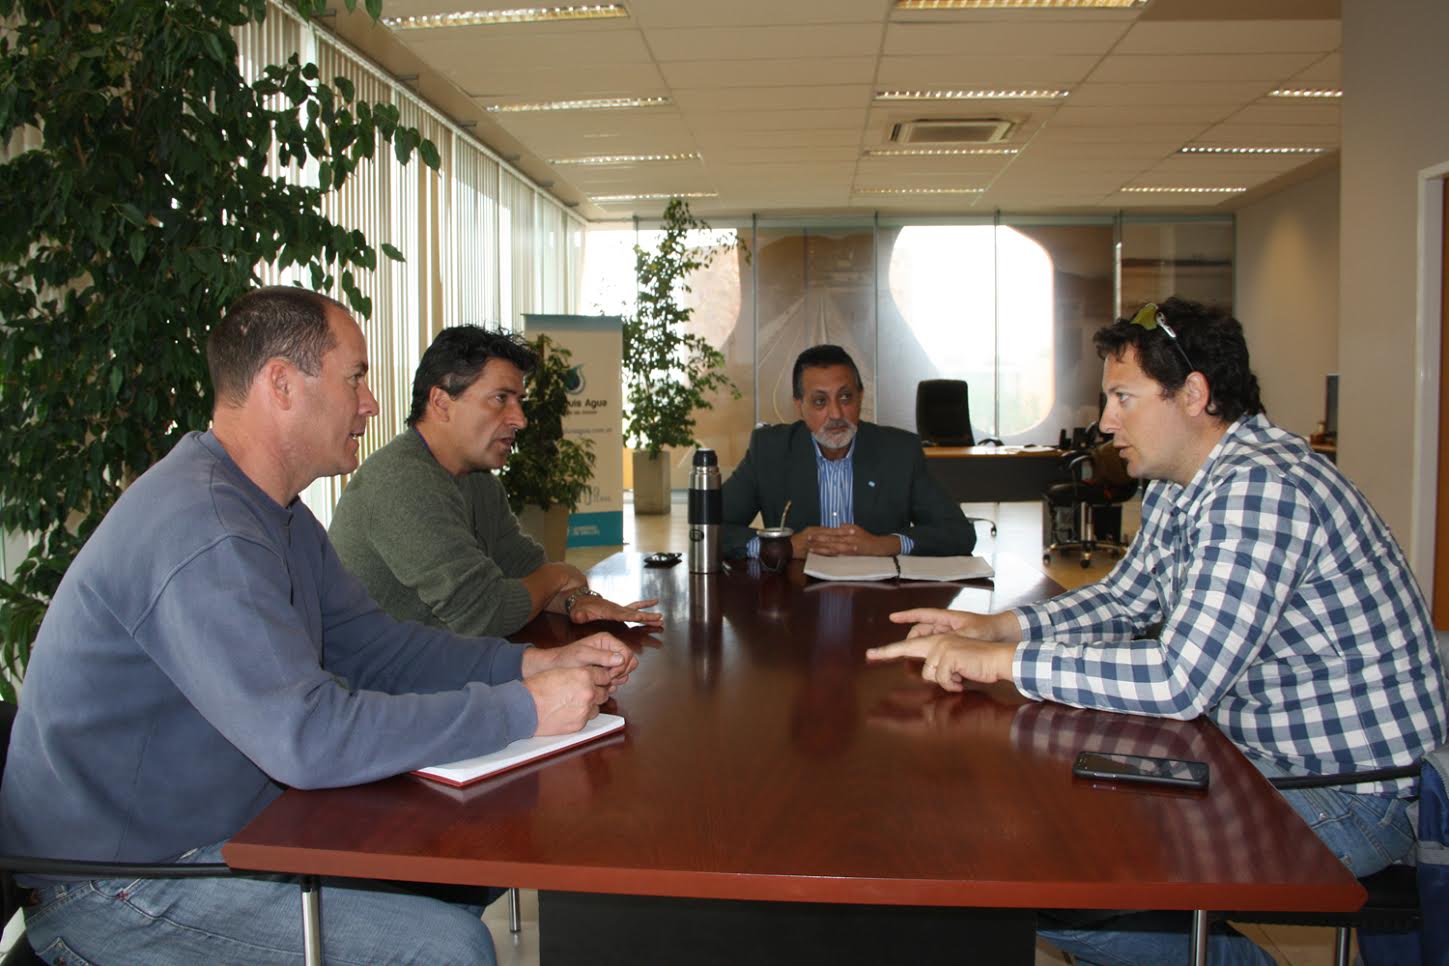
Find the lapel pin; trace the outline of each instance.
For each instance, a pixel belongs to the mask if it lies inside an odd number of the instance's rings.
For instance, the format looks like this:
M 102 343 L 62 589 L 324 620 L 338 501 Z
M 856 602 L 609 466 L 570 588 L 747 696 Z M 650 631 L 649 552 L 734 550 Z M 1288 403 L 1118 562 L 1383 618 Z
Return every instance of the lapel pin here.
M 876 482 L 873 480 L 869 480 L 868 482 L 868 486 L 872 488 L 876 486 Z

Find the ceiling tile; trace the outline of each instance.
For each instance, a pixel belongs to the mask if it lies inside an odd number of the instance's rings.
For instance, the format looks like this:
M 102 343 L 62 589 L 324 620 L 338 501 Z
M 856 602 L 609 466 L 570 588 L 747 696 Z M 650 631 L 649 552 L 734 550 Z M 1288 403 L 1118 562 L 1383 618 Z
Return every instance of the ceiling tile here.
M 1338 49 L 1341 43 L 1340 21 L 1336 20 L 1302 21 L 1253 20 L 1249 21 L 1207 21 L 1139 22 L 1129 29 L 1116 49 L 1116 54 L 1160 54 L 1174 56 L 1197 54 L 1243 54 L 1293 52 L 1324 53 Z
M 1220 84 L 1179 82 L 1166 78 L 1154 83 L 1110 83 L 1086 82 L 1076 87 L 1065 104 L 1075 107 L 1104 106 L 1192 105 L 1237 106 L 1265 95 L 1273 87 L 1272 83 L 1260 81 L 1237 84 L 1227 83 Z
M 675 103 L 686 112 L 754 110 L 820 109 L 866 107 L 871 101 L 874 89 L 868 84 L 826 86 L 719 88 L 694 89 L 676 88 L 673 92 Z
M 662 62 L 694 60 L 712 60 L 717 61 L 797 58 L 808 59 L 827 57 L 874 57 L 880 49 L 882 24 L 851 24 L 843 23 L 790 26 L 681 28 L 654 30 L 649 33 L 649 46 L 655 58 Z
M 877 82 L 881 89 L 1047 88 L 1073 84 L 1084 79 L 1100 60 L 1097 56 L 1077 55 L 1007 57 L 958 55 L 921 57 L 888 56 L 881 58 Z
M 1296 83 L 1312 83 L 1330 85 L 1336 85 L 1341 83 L 1342 73 L 1342 55 L 1337 53 L 1327 55 L 1293 76 L 1291 80 Z
M 871 56 L 854 58 L 782 59 L 739 61 L 714 60 L 665 63 L 658 65 L 669 86 L 687 88 L 751 86 L 789 86 L 851 84 L 869 78 L 874 72 L 875 60 Z
M 1091 74 L 1089 79 L 1095 82 L 1147 83 L 1165 80 L 1210 82 L 1279 81 L 1306 67 L 1318 57 L 1312 54 L 1287 53 L 1283 54 L 1148 55 L 1115 54 L 1105 59 Z
M 1023 22 L 956 23 L 892 23 L 886 30 L 884 53 L 889 56 L 959 56 L 969 54 L 1042 56 L 1064 54 L 1088 54 L 1100 56 L 1111 49 L 1129 26 L 1124 22 L 1086 24 L 1057 22 L 1034 23 Z
M 825 24 L 845 22 L 884 22 L 890 0 L 741 0 L 714 3 L 684 2 L 680 0 L 628 0 L 627 5 L 635 21 L 648 30 L 675 27 L 729 26 L 785 24 Z
M 1226 105 L 1128 106 L 1081 106 L 1066 104 L 1058 110 L 1051 122 L 1052 126 L 1181 124 L 1188 123 L 1210 124 L 1221 122 L 1233 113 L 1233 107 Z
M 607 96 L 655 96 L 668 94 L 657 68 L 651 64 L 592 66 L 571 69 L 537 68 L 527 70 L 499 71 L 484 63 L 471 59 L 455 63 L 447 75 L 457 86 L 483 104 L 527 102 Z
M 1322 126 L 1304 125 L 1292 126 L 1257 124 L 1248 124 L 1233 122 L 1213 126 L 1203 132 L 1195 141 L 1207 144 L 1237 144 L 1255 146 L 1305 145 L 1338 147 L 1340 137 L 1338 126 Z
M 835 109 L 810 111 L 787 110 L 777 111 L 734 111 L 707 113 L 696 115 L 713 129 L 722 132 L 749 131 L 803 131 L 813 129 L 839 129 L 850 128 L 858 131 L 865 114 L 863 109 Z
M 1341 110 L 1337 103 L 1312 101 L 1306 102 L 1296 99 L 1274 99 L 1274 103 L 1261 103 L 1248 106 L 1230 115 L 1224 120 L 1228 123 L 1257 124 L 1280 126 L 1316 125 L 1337 127 L 1341 122 Z

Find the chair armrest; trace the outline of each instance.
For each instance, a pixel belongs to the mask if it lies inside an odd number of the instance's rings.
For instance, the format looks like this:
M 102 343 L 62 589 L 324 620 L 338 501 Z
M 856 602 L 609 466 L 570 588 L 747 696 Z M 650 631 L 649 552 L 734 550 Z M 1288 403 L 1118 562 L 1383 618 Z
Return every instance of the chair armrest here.
M 1389 767 L 1359 772 L 1312 776 L 1296 776 L 1270 777 L 1270 782 L 1276 789 L 1285 790 L 1360 784 L 1405 778 L 1417 778 L 1421 772 L 1421 767 L 1418 763 L 1411 765 Z
M 0 867 L 13 873 L 97 879 L 132 878 L 206 878 L 231 876 L 238 873 L 225 863 L 171 864 L 143 863 L 109 863 L 72 860 L 0 855 Z

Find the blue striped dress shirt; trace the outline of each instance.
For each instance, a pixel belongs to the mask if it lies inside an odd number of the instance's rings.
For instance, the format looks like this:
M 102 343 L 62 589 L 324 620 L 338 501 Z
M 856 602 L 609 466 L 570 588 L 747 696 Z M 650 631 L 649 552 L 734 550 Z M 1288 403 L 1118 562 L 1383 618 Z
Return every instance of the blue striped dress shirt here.
M 854 439 L 843 458 L 836 460 L 827 459 L 823 454 L 817 441 L 812 438 L 812 445 L 815 451 L 819 490 L 820 514 L 820 526 L 837 527 L 854 523 L 853 488 L 853 456 L 856 443 Z M 895 534 L 900 542 L 900 555 L 910 555 L 915 542 L 903 534 Z M 746 552 L 750 558 L 759 558 L 759 538 L 754 536 L 747 545 Z

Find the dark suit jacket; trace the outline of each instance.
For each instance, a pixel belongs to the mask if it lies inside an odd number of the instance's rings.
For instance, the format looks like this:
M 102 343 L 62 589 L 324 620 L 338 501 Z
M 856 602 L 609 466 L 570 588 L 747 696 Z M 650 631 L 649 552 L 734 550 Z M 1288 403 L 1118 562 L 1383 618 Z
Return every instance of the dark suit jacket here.
M 915 541 L 914 554 L 939 556 L 971 554 L 976 532 L 959 507 L 928 474 L 920 437 L 903 430 L 860 422 L 853 457 L 853 522 L 875 534 L 901 533 Z M 802 420 L 791 424 L 760 427 L 753 432 L 747 454 L 722 488 L 725 557 L 742 557 L 755 531 L 748 525 L 759 512 L 768 526 L 778 525 L 787 500 L 792 502 L 785 525 L 797 531 L 821 524 L 818 474 L 812 437 Z

